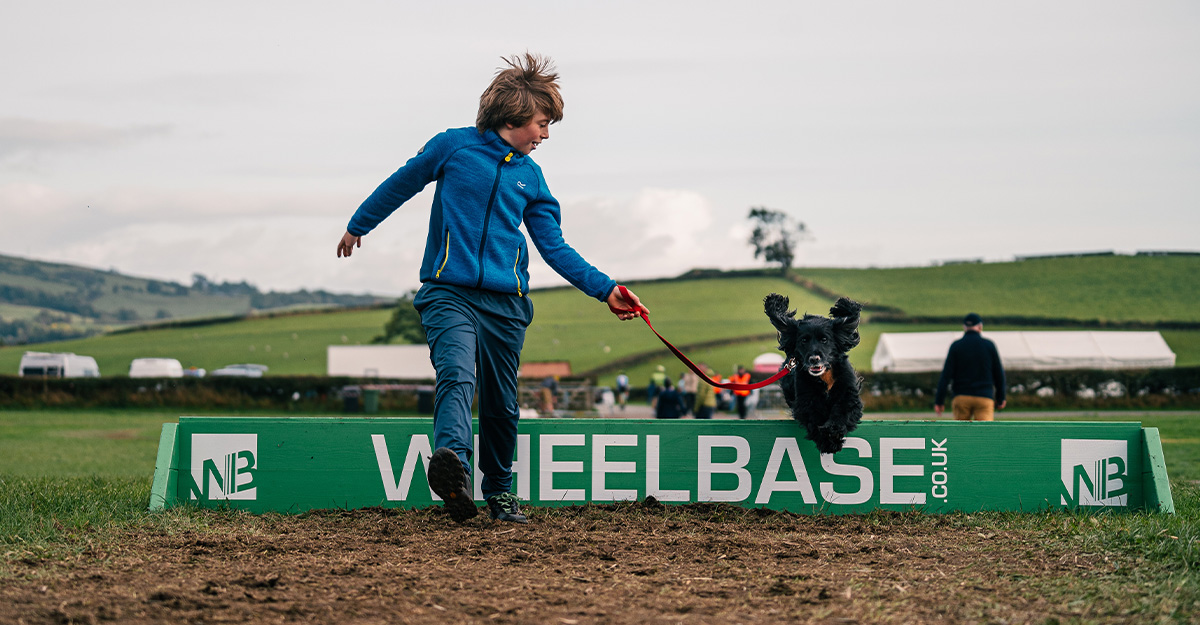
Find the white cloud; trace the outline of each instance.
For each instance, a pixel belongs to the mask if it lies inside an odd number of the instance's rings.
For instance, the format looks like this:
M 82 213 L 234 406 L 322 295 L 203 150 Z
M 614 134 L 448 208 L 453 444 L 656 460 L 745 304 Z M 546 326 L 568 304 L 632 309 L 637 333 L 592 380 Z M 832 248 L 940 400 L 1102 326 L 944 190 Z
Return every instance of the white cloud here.
M 183 193 L 137 188 L 107 190 L 89 197 L 61 192 L 49 187 L 28 183 L 0 184 L 0 249 L 4 253 L 106 269 L 115 268 L 124 273 L 190 283 L 193 273 L 202 273 L 215 280 L 248 281 L 265 290 L 319 289 L 399 294 L 416 284 L 428 207 L 428 196 L 415 197 L 386 227 L 382 227 L 365 239 L 365 253 L 339 265 L 335 245 L 360 198 L 351 195 L 243 194 L 203 191 Z M 405 219 L 414 219 L 421 227 L 405 227 Z
M 10 117 L 0 119 L 0 165 L 17 163 L 49 153 L 82 149 L 108 149 L 152 137 L 165 135 L 170 131 L 167 125 L 138 125 L 126 127 L 111 127 L 97 124 L 73 121 L 48 121 L 35 119 Z
M 589 198 L 566 201 L 562 206 L 564 238 L 589 262 L 615 279 L 628 280 L 674 276 L 697 267 L 721 267 L 746 266 L 752 263 L 752 252 L 745 242 L 748 235 L 745 228 L 717 215 L 717 210 L 707 198 L 697 192 L 678 189 L 644 189 L 627 199 Z M 543 262 L 535 258 L 530 269 L 533 287 L 565 283 Z

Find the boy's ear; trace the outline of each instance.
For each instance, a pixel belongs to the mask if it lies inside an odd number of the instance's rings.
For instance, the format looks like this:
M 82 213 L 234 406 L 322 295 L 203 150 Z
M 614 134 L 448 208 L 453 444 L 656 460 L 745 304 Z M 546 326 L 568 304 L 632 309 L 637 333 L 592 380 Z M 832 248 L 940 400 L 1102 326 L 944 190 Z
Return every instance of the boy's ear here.
M 843 353 L 860 344 L 860 336 L 858 330 L 862 305 L 845 297 L 838 299 L 830 311 L 833 324 L 834 337 Z
M 796 311 L 788 311 L 789 298 L 775 293 L 773 293 L 764 298 L 764 309 L 773 326 L 781 333 L 787 331 L 790 327 L 790 321 L 794 318 Z

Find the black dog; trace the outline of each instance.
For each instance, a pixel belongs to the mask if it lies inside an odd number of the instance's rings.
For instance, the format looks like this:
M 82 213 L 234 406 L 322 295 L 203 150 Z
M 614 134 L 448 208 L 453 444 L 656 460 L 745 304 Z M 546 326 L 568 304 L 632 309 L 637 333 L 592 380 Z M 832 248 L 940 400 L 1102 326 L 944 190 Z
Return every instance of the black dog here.
M 860 343 L 858 328 L 862 305 L 847 298 L 839 298 L 830 311 L 830 317 L 805 314 L 800 320 L 795 319 L 796 311 L 788 311 L 789 298 L 773 293 L 764 299 L 765 312 L 779 333 L 779 348 L 789 360 L 794 359 L 796 367 L 778 383 L 795 420 L 807 430 L 807 438 L 813 441 L 821 453 L 833 453 L 842 449 L 846 435 L 856 428 L 862 417 L 863 406 L 860 396 L 860 379 L 848 361 L 847 352 Z

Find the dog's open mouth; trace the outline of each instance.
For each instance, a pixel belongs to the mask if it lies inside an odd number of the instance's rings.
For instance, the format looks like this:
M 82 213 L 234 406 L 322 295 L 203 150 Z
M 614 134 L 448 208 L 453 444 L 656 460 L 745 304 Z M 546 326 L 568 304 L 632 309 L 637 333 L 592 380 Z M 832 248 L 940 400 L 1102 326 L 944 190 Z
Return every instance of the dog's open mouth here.
M 821 376 L 825 372 L 828 367 L 825 363 L 820 363 L 808 367 L 807 370 L 812 376 Z

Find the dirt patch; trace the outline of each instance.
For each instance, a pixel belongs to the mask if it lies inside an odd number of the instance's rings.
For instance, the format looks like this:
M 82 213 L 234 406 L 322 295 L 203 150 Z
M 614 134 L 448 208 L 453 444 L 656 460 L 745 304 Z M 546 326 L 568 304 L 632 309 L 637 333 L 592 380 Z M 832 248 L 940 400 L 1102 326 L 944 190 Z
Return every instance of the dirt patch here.
M 981 531 L 947 517 L 877 513 L 868 516 L 816 517 L 707 504 L 667 507 L 652 501 L 634 504 L 533 510 L 530 525 L 498 524 L 483 517 L 457 526 L 440 509 L 321 512 L 292 517 L 213 516 L 201 531 L 138 530 L 92 542 L 82 554 L 64 561 L 24 560 L 0 588 L 0 623 L 246 623 L 250 622 L 313 623 L 680 623 L 1041 622 L 1051 619 L 1123 622 L 1119 615 L 1106 614 L 1102 599 L 1070 604 L 1047 601 L 1044 591 L 1059 580 L 1110 573 L 1113 567 L 1101 556 L 1051 551 L 1018 534 Z

